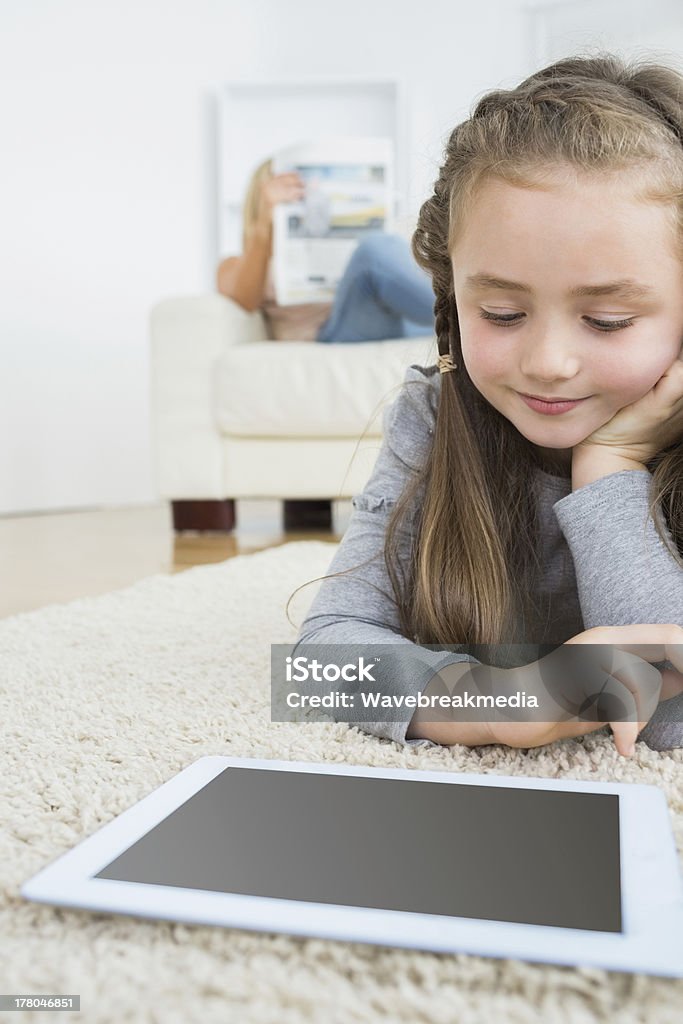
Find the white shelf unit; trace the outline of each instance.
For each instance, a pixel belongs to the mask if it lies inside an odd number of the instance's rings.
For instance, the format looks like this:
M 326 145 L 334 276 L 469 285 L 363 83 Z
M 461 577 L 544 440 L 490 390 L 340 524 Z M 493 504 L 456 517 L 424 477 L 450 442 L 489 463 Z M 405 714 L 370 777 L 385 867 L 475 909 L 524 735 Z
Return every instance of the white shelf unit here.
M 405 81 L 401 77 L 363 78 L 319 78 L 228 82 L 219 91 L 217 99 L 216 246 L 215 260 L 240 253 L 242 244 L 242 204 L 250 178 L 256 167 L 278 149 L 321 135 L 384 136 L 393 139 L 395 154 L 395 195 L 394 215 L 399 228 L 405 215 L 408 175 L 408 138 L 406 114 Z

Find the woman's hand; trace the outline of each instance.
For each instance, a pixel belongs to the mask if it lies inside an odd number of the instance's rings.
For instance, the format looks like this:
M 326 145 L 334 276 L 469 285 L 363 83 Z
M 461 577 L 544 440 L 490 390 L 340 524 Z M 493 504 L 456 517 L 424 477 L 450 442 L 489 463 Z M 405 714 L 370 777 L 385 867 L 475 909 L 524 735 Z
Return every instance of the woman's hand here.
M 618 752 L 623 756 L 631 754 L 637 737 L 652 716 L 659 701 L 683 693 L 683 627 L 670 624 L 636 624 L 627 626 L 597 627 L 578 634 L 543 659 L 530 665 L 504 670 L 507 689 L 532 691 L 538 695 L 541 708 L 545 705 L 552 711 L 545 722 L 504 721 L 488 722 L 493 741 L 516 747 L 536 747 L 562 739 L 577 737 L 610 725 Z M 600 682 L 601 676 L 608 681 L 604 689 L 607 696 L 617 702 L 623 711 L 615 722 L 580 721 L 578 717 L 583 685 L 586 690 L 585 696 L 595 698 L 594 681 Z M 591 645 L 590 660 L 583 663 L 590 670 L 578 678 L 572 671 L 572 653 L 564 650 L 573 645 Z M 675 669 L 658 670 L 648 663 L 670 661 Z M 566 686 L 561 673 L 564 654 L 569 654 L 566 666 Z M 572 700 L 577 706 L 572 711 Z
M 609 421 L 574 448 L 575 452 L 604 448 L 612 455 L 645 465 L 658 453 L 683 438 L 683 348 L 677 358 L 648 393 L 637 401 L 620 409 Z
M 305 182 L 297 172 L 288 172 L 283 174 L 273 175 L 262 183 L 260 195 L 258 218 L 262 223 L 271 223 L 273 209 L 276 204 L 283 202 L 291 202 L 303 198 L 305 191 Z

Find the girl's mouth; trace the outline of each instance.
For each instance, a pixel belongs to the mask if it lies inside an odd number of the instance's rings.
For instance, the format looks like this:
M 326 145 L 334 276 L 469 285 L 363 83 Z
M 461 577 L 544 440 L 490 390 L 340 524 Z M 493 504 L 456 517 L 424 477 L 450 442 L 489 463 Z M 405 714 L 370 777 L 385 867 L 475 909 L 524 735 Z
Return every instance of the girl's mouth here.
M 522 393 L 518 393 L 528 407 L 542 414 L 549 415 L 557 415 L 569 411 L 588 399 L 586 398 L 573 400 L 547 401 L 531 397 Z

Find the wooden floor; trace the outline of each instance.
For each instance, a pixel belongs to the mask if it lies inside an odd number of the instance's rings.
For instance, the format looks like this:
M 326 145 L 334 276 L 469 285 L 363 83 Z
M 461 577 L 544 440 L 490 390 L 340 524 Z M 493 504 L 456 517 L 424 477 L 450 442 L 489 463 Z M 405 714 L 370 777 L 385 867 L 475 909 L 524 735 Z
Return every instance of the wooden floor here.
M 237 526 L 232 534 L 173 533 L 169 507 L 166 503 L 150 506 L 54 513 L 0 518 L 0 617 L 86 596 L 92 596 L 126 586 L 155 573 L 174 573 L 197 565 L 211 563 L 295 541 L 312 539 L 335 542 L 341 539 L 351 513 L 350 501 L 333 502 L 333 532 L 284 532 L 282 526 L 282 503 L 277 501 L 237 501 Z

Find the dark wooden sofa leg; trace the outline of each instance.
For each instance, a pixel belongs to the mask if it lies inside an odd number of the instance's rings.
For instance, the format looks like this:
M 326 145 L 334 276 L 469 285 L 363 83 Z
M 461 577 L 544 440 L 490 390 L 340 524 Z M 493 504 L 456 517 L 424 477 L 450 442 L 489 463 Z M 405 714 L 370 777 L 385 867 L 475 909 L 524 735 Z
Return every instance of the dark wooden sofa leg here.
M 233 530 L 236 522 L 235 503 L 233 499 L 223 500 L 176 500 L 172 502 L 173 527 L 175 532 L 188 531 L 210 531 L 229 532 Z
M 283 524 L 285 532 L 296 531 L 332 531 L 332 501 L 328 499 L 300 500 L 283 500 Z

